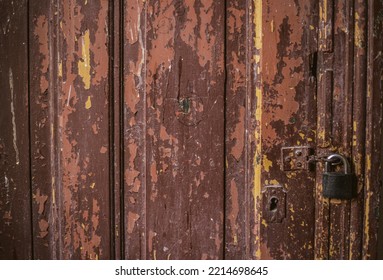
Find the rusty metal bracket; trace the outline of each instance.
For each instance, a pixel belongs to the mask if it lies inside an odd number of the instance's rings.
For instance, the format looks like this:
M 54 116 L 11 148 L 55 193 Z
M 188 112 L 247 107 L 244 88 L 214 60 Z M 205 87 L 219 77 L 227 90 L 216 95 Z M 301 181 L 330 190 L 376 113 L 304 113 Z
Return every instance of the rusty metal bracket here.
M 313 155 L 314 151 L 312 147 L 306 146 L 296 146 L 292 147 L 284 147 L 281 149 L 282 161 L 282 166 L 281 166 L 283 171 L 304 170 L 309 170 L 311 165 L 309 160 L 311 155 Z

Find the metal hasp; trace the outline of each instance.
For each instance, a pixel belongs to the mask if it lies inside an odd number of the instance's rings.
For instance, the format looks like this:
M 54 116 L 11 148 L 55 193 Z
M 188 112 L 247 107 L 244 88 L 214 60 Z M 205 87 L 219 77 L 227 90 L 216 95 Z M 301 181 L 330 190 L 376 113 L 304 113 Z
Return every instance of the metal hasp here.
M 356 178 L 355 174 L 352 174 L 350 165 L 346 157 L 342 155 L 338 154 L 333 154 L 328 156 L 325 165 L 325 170 L 323 174 L 322 180 L 323 186 L 323 196 L 327 198 L 344 199 L 353 199 L 356 195 Z M 341 160 L 343 166 L 344 172 L 333 172 L 330 170 L 332 165 L 331 160 L 336 159 Z
M 306 170 L 310 168 L 309 157 L 313 154 L 313 150 L 311 147 L 305 146 L 296 146 L 292 147 L 284 147 L 281 149 L 282 159 L 282 170 L 285 171 L 302 170 Z

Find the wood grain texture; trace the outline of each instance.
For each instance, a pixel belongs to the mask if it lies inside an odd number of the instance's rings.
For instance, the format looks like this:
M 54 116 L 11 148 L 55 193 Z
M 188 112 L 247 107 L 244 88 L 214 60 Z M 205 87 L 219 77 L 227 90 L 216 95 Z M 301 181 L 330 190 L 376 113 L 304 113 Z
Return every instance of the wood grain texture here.
M 382 141 L 383 121 L 382 117 L 383 107 L 383 97 L 382 93 L 383 89 L 382 79 L 383 59 L 382 55 L 383 49 L 383 43 L 379 35 L 383 30 L 383 1 L 370 1 L 368 7 L 368 19 L 370 23 L 368 26 L 368 44 L 367 63 L 368 67 L 367 82 L 367 100 L 366 139 L 365 181 L 364 198 L 365 196 L 364 213 L 363 241 L 362 254 L 362 259 L 371 259 L 382 258 L 382 254 L 379 250 L 382 246 L 382 231 L 379 227 L 379 219 L 382 224 L 382 214 L 378 212 L 382 206 L 382 202 L 381 198 L 383 181 L 382 174 Z
M 126 258 L 169 259 L 214 259 L 223 257 L 223 179 L 224 161 L 223 157 L 224 113 L 223 108 L 224 94 L 224 6 L 222 1 L 145 1 L 125 2 L 125 39 L 127 43 L 124 53 L 124 64 L 126 70 L 124 74 L 125 134 L 125 212 Z
M 109 95 L 108 12 L 109 6 L 107 1 L 78 2 L 79 1 L 60 1 L 59 6 L 60 16 L 59 27 L 59 56 L 58 60 L 60 84 L 59 91 L 59 144 L 60 170 L 59 179 L 60 193 L 61 237 L 62 249 L 59 258 L 70 259 L 109 259 L 111 254 L 110 225 L 111 214 L 110 209 L 110 173 L 109 112 Z
M 287 193 L 286 205 L 279 205 L 279 211 L 286 211 L 285 219 L 280 222 L 270 223 L 263 218 L 259 221 L 260 233 L 260 247 L 257 257 L 264 259 L 309 259 L 314 257 L 315 202 L 314 198 L 315 184 L 315 173 L 307 170 L 285 172 L 281 170 L 281 148 L 292 146 L 315 146 L 316 121 L 310 116 L 316 110 L 315 95 L 313 91 L 311 57 L 316 51 L 315 46 L 310 46 L 318 27 L 312 20 L 312 15 L 318 10 L 315 1 L 283 1 L 263 3 L 255 7 L 256 24 L 262 23 L 261 33 L 259 39 L 259 61 L 260 65 L 258 74 L 260 82 L 259 91 L 256 111 L 257 123 L 260 127 L 257 136 L 256 167 L 259 171 L 255 178 L 258 190 L 267 191 L 266 187 L 281 187 Z M 271 209 L 271 201 L 266 201 L 262 195 L 258 203 L 262 203 L 264 209 Z M 283 201 L 282 197 L 277 200 Z
M 0 259 L 371 259 L 382 258 L 382 181 L 383 139 L 382 56 L 383 0 L 289 0 L 285 1 L 239 0 L 166 0 L 24 1 L 0 1 L 0 107 Z M 358 196 L 350 201 L 324 198 L 322 194 L 323 162 L 308 170 L 284 170 L 289 165 L 285 147 L 307 146 L 318 156 L 339 153 L 347 157 L 358 180 Z
M 56 194 L 58 194 L 57 184 L 57 141 L 56 137 L 57 125 L 57 100 L 56 89 L 58 68 L 56 63 L 55 39 L 54 35 L 57 24 L 55 18 L 51 12 L 55 7 L 46 2 L 42 3 L 34 1 L 30 1 L 28 9 L 29 15 L 29 46 L 30 112 L 31 164 L 32 201 L 33 249 L 35 259 L 57 259 L 59 250 L 58 235 L 58 216 Z
M 253 113 L 256 105 L 253 93 L 255 86 L 252 71 L 254 64 L 253 57 L 254 41 L 248 39 L 254 36 L 254 25 L 251 17 L 254 12 L 253 1 L 226 1 L 226 82 L 225 111 L 225 159 L 226 163 L 225 180 L 225 259 L 246 259 L 253 258 L 255 254 L 254 239 L 255 241 L 254 223 L 255 219 L 254 212 L 255 203 L 252 195 L 254 175 L 253 168 L 255 144 L 254 139 L 255 117 Z
M 3 91 L 0 95 L 0 174 L 0 259 L 33 259 L 31 220 L 30 166 L 29 147 L 30 140 L 29 135 L 28 58 L 28 16 L 27 1 L 0 1 L 0 55 L 1 59 L 0 70 L 0 87 Z

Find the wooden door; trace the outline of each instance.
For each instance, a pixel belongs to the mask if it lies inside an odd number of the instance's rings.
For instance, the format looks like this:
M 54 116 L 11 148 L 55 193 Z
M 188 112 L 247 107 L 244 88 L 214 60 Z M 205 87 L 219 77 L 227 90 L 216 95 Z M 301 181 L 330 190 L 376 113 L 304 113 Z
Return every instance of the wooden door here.
M 309 0 L 265 1 L 257 0 L 237 1 L 233 0 L 95 1 L 61 0 L 54 3 L 18 0 L 0 2 L 0 84 L 3 91 L 0 98 L 0 259 L 365 259 L 378 257 L 378 223 L 383 220 L 379 214 L 382 165 L 382 50 L 383 9 L 381 1 Z M 322 195 L 322 164 L 310 165 L 307 159 L 336 152 L 346 156 L 358 178 L 358 196 L 351 200 L 324 199 Z

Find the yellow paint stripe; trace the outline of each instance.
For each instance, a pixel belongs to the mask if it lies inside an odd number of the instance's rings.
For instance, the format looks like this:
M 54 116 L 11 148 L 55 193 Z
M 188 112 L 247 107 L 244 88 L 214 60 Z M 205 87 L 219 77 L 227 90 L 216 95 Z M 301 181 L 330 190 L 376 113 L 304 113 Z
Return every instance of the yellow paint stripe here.
M 62 61 L 60 61 L 58 65 L 58 76 L 61 77 L 62 77 Z
M 269 172 L 270 171 L 270 167 L 274 166 L 273 165 L 273 162 L 272 161 L 268 159 L 267 155 L 263 155 L 263 165 L 266 172 Z
M 258 54 L 255 55 L 254 60 L 256 64 L 257 71 L 255 72 L 259 75 L 257 76 L 256 95 L 256 104 L 255 117 L 257 125 L 255 132 L 255 141 L 256 145 L 255 149 L 254 168 L 254 183 L 253 194 L 255 206 L 254 210 L 256 222 L 259 226 L 261 224 L 261 214 L 259 210 L 260 208 L 259 204 L 261 200 L 261 182 L 262 160 L 262 99 L 261 78 L 260 74 L 261 66 L 261 57 L 260 53 L 262 49 L 262 0 L 254 0 L 254 4 L 255 10 L 254 14 L 255 36 L 254 43 Z M 261 259 L 261 249 L 260 238 L 256 238 L 255 243 L 256 250 L 255 255 L 256 259 Z M 260 228 L 258 227 L 256 230 L 256 237 L 260 237 Z
M 84 85 L 85 90 L 90 88 L 90 39 L 89 30 L 86 30 L 85 33 L 82 38 L 82 57 L 78 62 L 78 73 L 82 78 Z
M 363 44 L 364 38 L 363 39 L 364 34 L 364 30 L 360 28 L 360 22 L 361 20 L 359 15 L 356 11 L 355 13 L 355 29 L 354 42 L 355 46 L 359 48 L 363 48 Z

